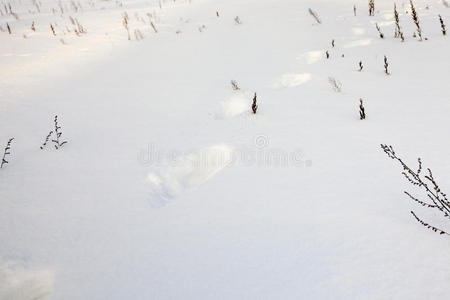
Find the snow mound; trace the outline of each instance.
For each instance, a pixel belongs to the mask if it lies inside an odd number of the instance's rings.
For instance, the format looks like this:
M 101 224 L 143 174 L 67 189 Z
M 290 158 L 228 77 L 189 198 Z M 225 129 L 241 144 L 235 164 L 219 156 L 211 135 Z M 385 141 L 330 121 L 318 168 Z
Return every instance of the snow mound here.
M 237 94 L 232 96 L 231 98 L 226 101 L 222 101 L 220 110 L 216 114 L 216 119 L 223 119 L 232 118 L 242 114 L 246 112 L 249 112 L 251 108 L 253 95 L 249 93 L 245 92 L 238 92 Z
M 22 266 L 18 266 L 12 263 L 4 263 L 0 265 L 0 299 L 5 300 L 41 300 L 48 299 L 53 290 L 54 280 L 54 275 L 52 271 L 41 269 L 32 269 Z

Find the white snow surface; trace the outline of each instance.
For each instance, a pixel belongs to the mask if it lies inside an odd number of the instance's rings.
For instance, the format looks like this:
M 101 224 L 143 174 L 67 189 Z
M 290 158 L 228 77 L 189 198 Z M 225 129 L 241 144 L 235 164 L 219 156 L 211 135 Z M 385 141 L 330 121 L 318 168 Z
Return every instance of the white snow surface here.
M 419 155 L 432 170 L 443 190 L 450 191 L 450 141 L 445 137 L 450 124 L 450 48 L 449 37 L 441 34 L 438 14 L 450 27 L 450 9 L 440 0 L 414 0 L 426 41 L 416 39 L 408 0 L 396 1 L 406 42 L 394 38 L 393 1 L 376 0 L 375 16 L 369 17 L 366 0 L 181 0 L 149 1 L 127 0 L 40 0 L 0 0 L 0 150 L 14 136 L 7 162 L 0 171 L 0 300 L 52 299 L 450 299 L 450 238 L 432 232 L 414 220 L 411 210 L 436 226 L 450 231 L 450 224 L 428 209 L 415 205 L 402 191 L 417 191 L 402 178 L 400 166 L 381 152 L 380 143 L 392 144 L 403 159 L 414 166 Z M 57 114 L 66 145 L 56 151 L 52 142 L 40 150 Z M 359 99 L 363 97 L 368 119 L 359 121 Z M 77 20 L 87 32 L 76 36 L 70 17 Z M 343 84 L 338 94 L 329 83 L 330 76 Z M 253 94 L 257 92 L 258 110 L 254 115 L 251 110 Z M 307 11 L 310 7 L 321 17 L 319 25 Z M 383 57 L 387 56 L 391 75 L 384 74 Z M 122 22 L 126 11 L 131 41 Z M 386 37 L 381 40 L 374 24 L 378 24 Z M 230 80 L 236 80 L 241 90 L 232 90 Z M 357 6 L 357 17 L 353 16 L 353 5 Z M 359 60 L 365 67 L 359 72 Z

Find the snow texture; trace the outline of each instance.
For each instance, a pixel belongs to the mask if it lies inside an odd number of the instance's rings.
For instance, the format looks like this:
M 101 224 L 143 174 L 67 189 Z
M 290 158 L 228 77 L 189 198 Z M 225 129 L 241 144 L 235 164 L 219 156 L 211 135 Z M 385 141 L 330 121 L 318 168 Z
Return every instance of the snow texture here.
M 380 144 L 393 144 L 399 156 L 412 166 L 419 155 L 426 166 L 431 167 L 443 191 L 450 192 L 450 140 L 446 138 L 450 111 L 449 87 L 450 51 L 449 36 L 442 36 L 438 15 L 450 26 L 450 10 L 442 0 L 414 0 L 425 40 L 413 36 L 415 31 L 408 0 L 396 1 L 405 42 L 396 37 L 392 1 L 375 0 L 375 16 L 368 16 L 367 0 L 132 0 L 112 1 L 90 0 L 0 0 L 0 148 L 14 136 L 7 162 L 0 171 L 0 300 L 61 299 L 450 299 L 450 240 L 423 227 L 410 214 L 411 209 L 426 221 L 450 231 L 449 223 L 404 196 L 403 191 L 418 192 L 401 176 L 399 166 L 381 151 Z M 56 114 L 65 145 L 56 151 L 52 141 L 41 151 L 40 147 L 53 127 Z M 332 77 L 343 84 L 338 94 L 327 80 Z M 367 119 L 359 120 L 359 98 L 363 100 Z M 256 92 L 258 109 L 255 115 L 250 107 Z M 389 75 L 384 74 L 384 55 L 389 60 Z M 321 25 L 309 14 L 309 7 L 319 15 Z M 386 38 L 381 39 L 375 27 L 377 22 Z M 235 79 L 240 89 L 233 91 L 230 81 Z M 360 60 L 365 68 L 359 72 Z

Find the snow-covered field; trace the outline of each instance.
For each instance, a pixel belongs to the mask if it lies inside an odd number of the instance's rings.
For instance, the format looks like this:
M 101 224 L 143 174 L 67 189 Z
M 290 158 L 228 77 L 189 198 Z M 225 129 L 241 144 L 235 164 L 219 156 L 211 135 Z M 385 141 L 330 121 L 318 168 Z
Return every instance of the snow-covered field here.
M 115 0 L 0 0 L 0 156 L 9 138 L 13 138 L 7 161 L 0 170 L 0 299 L 450 299 L 450 237 L 430 231 L 412 218 L 411 210 L 434 225 L 449 232 L 450 223 L 430 209 L 420 207 L 402 192 L 416 190 L 401 176 L 401 167 L 380 150 L 380 143 L 392 144 L 403 159 L 414 167 L 418 156 L 432 169 L 443 190 L 450 191 L 450 141 L 445 137 L 450 124 L 450 35 L 442 36 L 438 15 L 450 26 L 450 10 L 442 0 L 414 0 L 425 40 L 419 42 L 408 1 L 396 0 L 405 42 L 394 36 L 393 0 L 375 0 L 375 16 L 369 16 L 367 0 L 169 0 L 161 1 Z M 52 141 L 40 150 L 57 114 L 63 146 L 56 150 Z M 359 120 L 359 98 L 363 98 L 367 119 Z M 258 113 L 251 113 L 253 93 L 257 93 Z M 339 92 L 329 83 L 330 77 L 342 84 Z M 384 73 L 384 56 L 388 59 L 390 76 Z M 318 15 L 321 25 L 308 12 L 309 7 Z M 234 79 L 241 90 L 233 90 L 230 81 Z M 376 22 L 385 36 L 380 39 Z M 123 23 L 126 18 L 131 41 Z

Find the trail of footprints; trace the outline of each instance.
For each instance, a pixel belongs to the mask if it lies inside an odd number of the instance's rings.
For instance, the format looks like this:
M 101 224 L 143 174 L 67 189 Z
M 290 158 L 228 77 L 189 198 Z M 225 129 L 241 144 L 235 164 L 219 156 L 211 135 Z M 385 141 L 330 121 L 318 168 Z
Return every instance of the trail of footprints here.
M 185 191 L 196 187 L 206 182 L 230 164 L 233 151 L 233 147 L 225 144 L 220 144 L 204 148 L 197 151 L 179 156 L 176 160 L 152 170 L 148 175 L 147 180 L 151 188 L 151 201 L 153 206 L 162 206 L 183 193 Z M 256 110 L 252 110 L 252 103 L 254 109 L 257 100 L 254 92 L 241 90 L 236 81 L 232 81 L 231 86 L 234 92 L 228 99 L 220 102 L 218 109 L 214 116 L 217 120 L 234 118 L 245 115 L 256 114 Z M 314 79 L 315 75 L 303 72 L 295 73 L 282 74 L 272 82 L 271 89 L 281 89 L 298 87 Z M 311 65 L 323 60 L 338 57 L 345 58 L 344 54 L 337 54 L 335 40 L 331 40 L 330 49 L 309 51 L 296 58 L 307 65 Z M 358 47 L 370 46 L 374 42 L 372 37 L 358 39 L 344 43 L 339 49 L 343 51 Z M 379 25 L 384 26 L 393 26 L 393 14 L 385 13 L 380 15 L 386 21 L 375 23 L 382 39 L 384 38 L 380 31 Z M 359 113 L 361 121 L 366 118 L 366 112 L 362 100 L 358 95 Z M 356 26 L 350 29 L 356 37 L 363 36 L 366 32 L 364 28 Z M 3 160 L 3 164 L 8 163 L 6 156 L 10 154 L 11 144 L 11 139 L 5 149 Z M 158 31 L 155 25 L 159 19 L 152 19 L 153 15 L 148 14 L 150 24 L 156 34 Z M 330 77 L 329 80 L 335 90 L 340 91 L 337 79 Z M 128 26 L 129 15 L 125 14 L 124 21 L 125 27 L 128 32 L 129 39 L 131 39 Z M 384 71 L 386 75 L 390 74 L 388 70 L 388 59 L 384 55 Z M 235 25 L 242 26 L 243 22 L 239 16 L 234 16 Z M 439 15 L 443 34 L 446 35 L 444 22 Z M 363 61 L 355 62 L 359 67 L 359 71 L 363 71 Z M 220 11 L 213 12 L 217 18 L 222 18 Z M 201 34 L 207 27 L 203 25 L 198 30 Z M 353 7 L 355 16 L 357 12 L 356 7 Z M 136 12 L 135 16 L 139 21 L 139 16 Z M 206 163 L 212 159 L 215 163 Z M 5 6 L 6 12 L 8 15 L 8 7 Z M 13 9 L 9 8 L 9 15 Z M 177 34 L 182 33 L 178 29 Z M 1 26 L 2 31 L 6 31 Z M 256 105 L 265 105 L 259 103 Z

